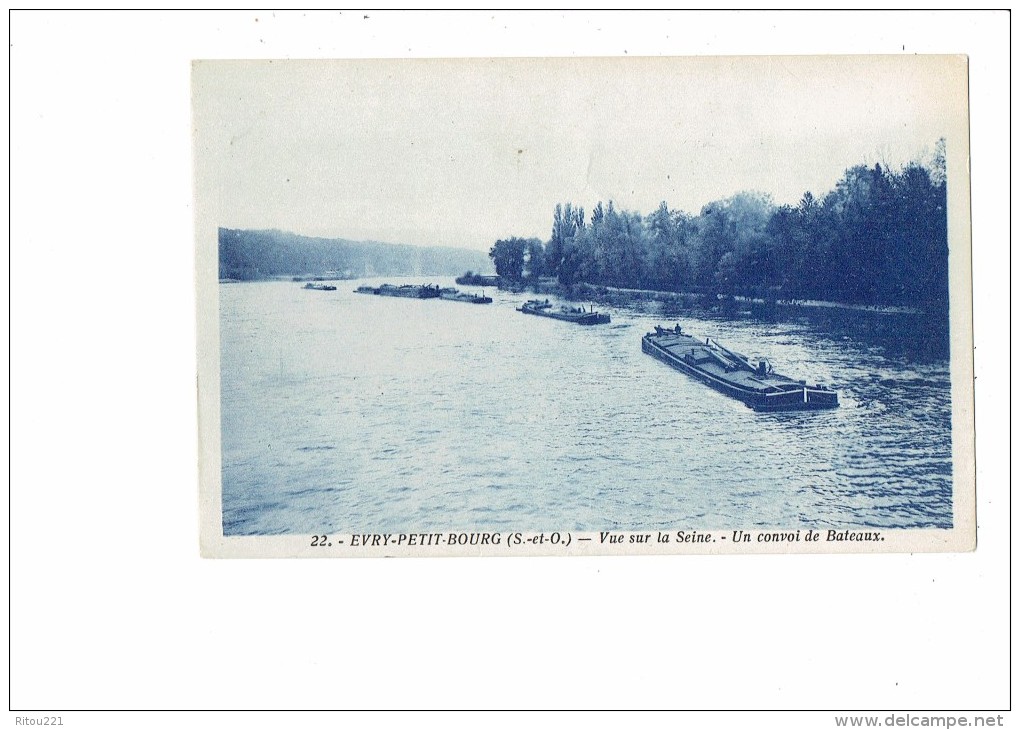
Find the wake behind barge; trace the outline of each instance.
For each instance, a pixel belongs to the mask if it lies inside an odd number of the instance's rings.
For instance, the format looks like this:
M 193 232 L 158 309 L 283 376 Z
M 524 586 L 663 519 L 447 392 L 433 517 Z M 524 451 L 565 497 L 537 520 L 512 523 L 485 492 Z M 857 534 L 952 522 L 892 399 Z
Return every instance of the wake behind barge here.
M 829 409 L 838 407 L 838 392 L 821 385 L 810 385 L 773 372 L 770 363 L 762 358 L 755 367 L 746 357 L 706 338 L 704 342 L 685 333 L 677 326 L 671 330 L 657 327 L 642 338 L 642 351 L 731 397 L 738 399 L 756 411 L 775 411 Z

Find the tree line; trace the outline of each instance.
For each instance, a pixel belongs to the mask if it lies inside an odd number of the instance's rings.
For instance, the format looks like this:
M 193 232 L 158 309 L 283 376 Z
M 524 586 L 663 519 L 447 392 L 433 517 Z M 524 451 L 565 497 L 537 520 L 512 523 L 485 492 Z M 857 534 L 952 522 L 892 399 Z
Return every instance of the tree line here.
M 944 141 L 940 140 L 930 163 L 911 162 L 897 171 L 883 165 L 850 167 L 831 191 L 819 199 L 807 191 L 797 205 L 774 205 L 767 195 L 745 191 L 705 205 L 697 215 L 670 209 L 665 202 L 648 215 L 617 209 L 612 202 L 597 204 L 590 214 L 570 203 L 556 204 L 549 240 L 515 238 L 496 241 L 489 252 L 499 276 L 520 283 L 553 276 L 565 287 L 580 283 L 626 288 L 763 297 L 773 299 L 818 299 L 866 305 L 906 305 L 938 310 L 948 307 L 948 249 Z

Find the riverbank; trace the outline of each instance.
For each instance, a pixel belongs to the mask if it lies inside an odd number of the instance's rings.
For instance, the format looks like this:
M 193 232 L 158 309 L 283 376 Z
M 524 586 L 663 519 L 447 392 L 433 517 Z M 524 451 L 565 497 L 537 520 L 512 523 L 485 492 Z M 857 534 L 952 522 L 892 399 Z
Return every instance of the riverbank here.
M 924 315 L 924 311 L 917 308 L 886 305 L 865 305 L 819 300 L 788 300 L 736 295 L 710 294 L 695 292 L 671 292 L 654 290 L 632 289 L 580 283 L 567 287 L 553 279 L 540 279 L 534 282 L 498 283 L 501 289 L 513 291 L 531 291 L 537 294 L 554 295 L 572 301 L 592 301 L 606 305 L 629 305 L 642 302 L 656 302 L 671 306 L 718 311 L 746 311 L 753 314 L 767 314 L 774 310 L 831 309 L 887 314 Z

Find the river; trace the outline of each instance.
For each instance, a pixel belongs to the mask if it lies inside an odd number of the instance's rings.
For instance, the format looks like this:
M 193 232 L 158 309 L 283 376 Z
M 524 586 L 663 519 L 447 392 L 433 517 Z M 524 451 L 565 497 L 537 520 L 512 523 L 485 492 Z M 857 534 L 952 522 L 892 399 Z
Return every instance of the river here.
M 291 281 L 220 284 L 223 530 L 227 536 L 458 530 L 607 530 L 826 527 L 952 528 L 951 400 L 948 349 L 924 334 L 917 315 L 825 312 L 775 322 L 664 310 L 657 303 L 607 308 L 613 323 L 589 328 L 515 312 L 528 295 L 486 289 L 495 301 L 487 305 L 354 294 L 353 289 L 371 281 L 337 282 L 336 292 L 306 290 Z M 641 336 L 655 325 L 678 322 L 692 334 L 711 337 L 744 354 L 766 356 L 780 373 L 838 388 L 841 408 L 820 412 L 757 413 L 641 353 Z M 450 286 L 452 279 L 402 280 Z

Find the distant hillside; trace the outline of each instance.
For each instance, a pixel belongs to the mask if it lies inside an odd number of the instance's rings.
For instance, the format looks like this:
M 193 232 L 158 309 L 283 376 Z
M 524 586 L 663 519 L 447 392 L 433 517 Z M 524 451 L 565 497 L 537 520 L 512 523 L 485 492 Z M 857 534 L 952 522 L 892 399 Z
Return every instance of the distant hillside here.
M 219 279 L 255 280 L 281 276 L 329 276 L 347 277 L 418 275 L 455 276 L 468 270 L 486 273 L 492 271 L 492 263 L 485 252 L 449 247 L 418 247 L 409 245 L 308 237 L 276 230 L 262 230 L 256 231 L 219 228 Z

